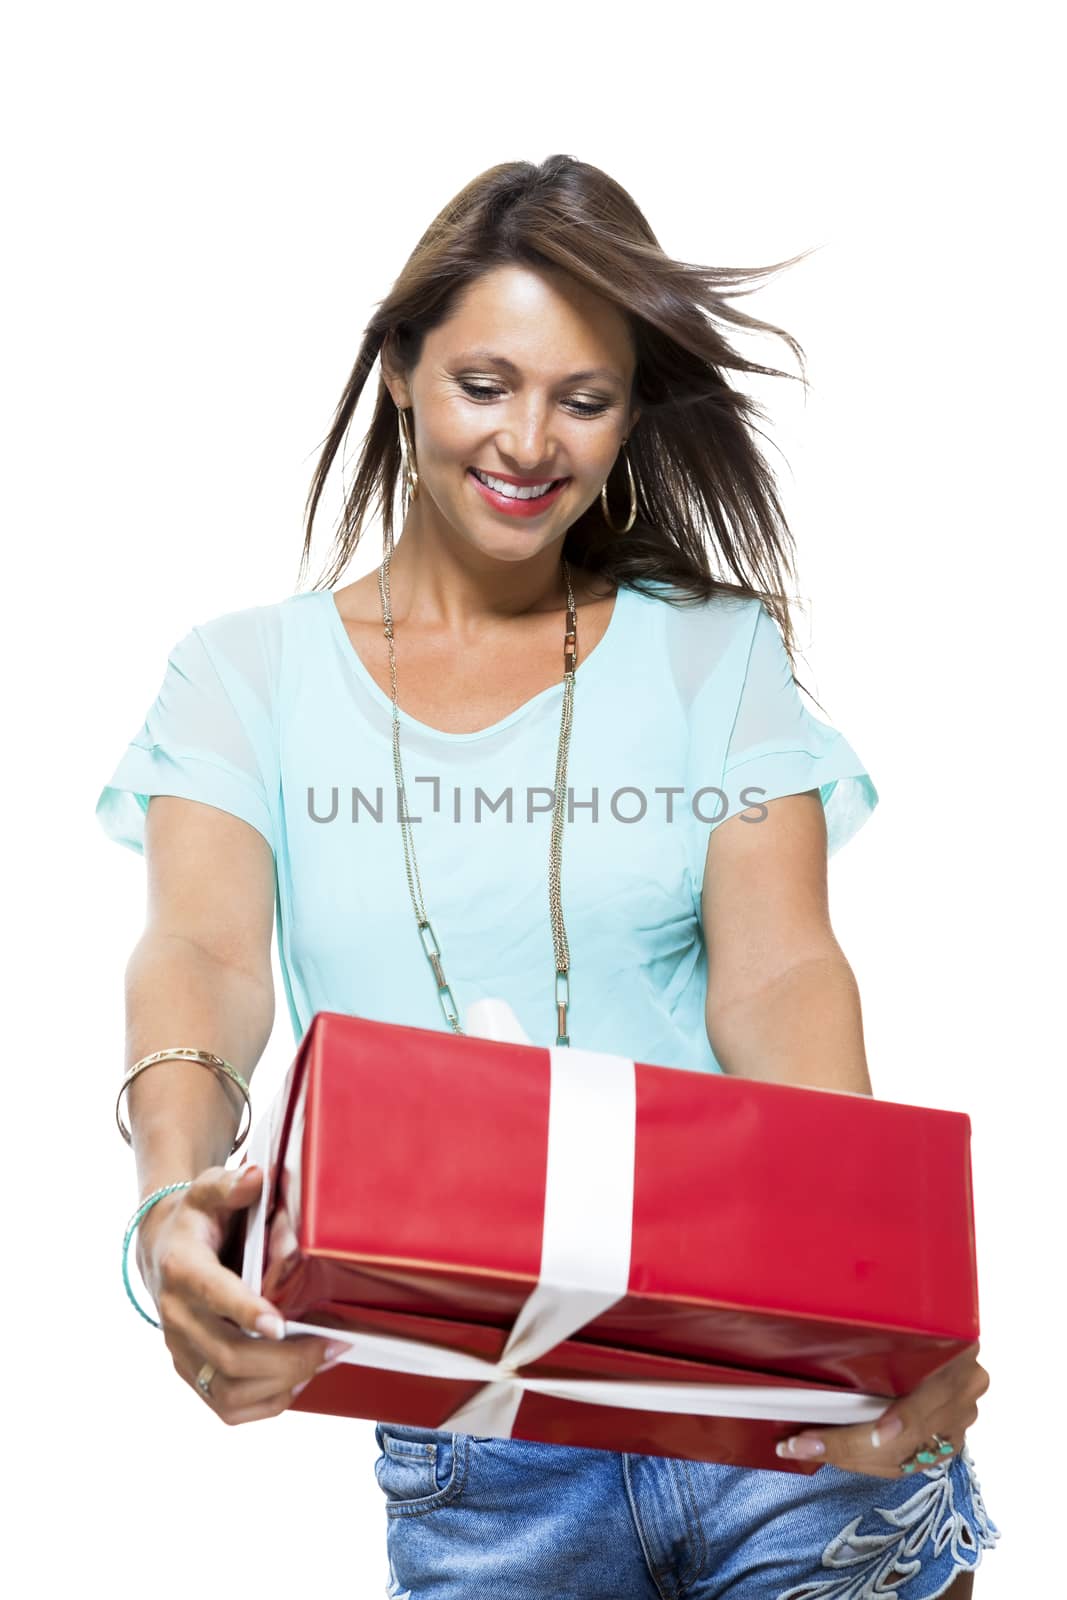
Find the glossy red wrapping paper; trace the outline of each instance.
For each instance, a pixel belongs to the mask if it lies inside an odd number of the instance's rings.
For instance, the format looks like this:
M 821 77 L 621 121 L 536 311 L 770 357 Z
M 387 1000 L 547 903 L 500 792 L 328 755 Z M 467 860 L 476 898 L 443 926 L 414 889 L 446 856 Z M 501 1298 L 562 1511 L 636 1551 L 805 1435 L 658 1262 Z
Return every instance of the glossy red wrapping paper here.
M 833 1091 L 799 1088 L 638 1063 L 632 1244 L 627 1294 L 522 1374 L 855 1390 L 891 1401 L 979 1337 L 968 1116 Z M 314 1015 L 286 1077 L 270 1158 L 262 1291 L 288 1320 L 425 1340 L 495 1361 L 540 1272 L 550 1080 L 550 1050 L 321 1012 Z M 526 1392 L 511 1433 L 527 1439 L 808 1472 L 819 1465 L 778 1459 L 774 1443 L 811 1423 L 638 1411 Z M 437 1428 L 480 1384 L 344 1364 L 314 1378 L 293 1408 Z M 286 1208 L 299 1246 L 289 1260 L 270 1258 L 270 1220 L 279 1204 Z M 240 1271 L 240 1230 L 223 1257 Z

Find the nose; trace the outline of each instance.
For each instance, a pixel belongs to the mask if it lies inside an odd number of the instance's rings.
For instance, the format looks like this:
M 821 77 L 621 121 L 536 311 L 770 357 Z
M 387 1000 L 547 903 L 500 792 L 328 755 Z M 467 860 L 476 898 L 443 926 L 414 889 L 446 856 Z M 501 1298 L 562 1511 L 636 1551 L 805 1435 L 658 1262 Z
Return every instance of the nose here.
M 535 476 L 542 467 L 547 471 L 554 454 L 549 417 L 549 407 L 531 398 L 526 404 L 518 404 L 498 432 L 497 441 L 501 457 L 513 465 L 516 475 Z

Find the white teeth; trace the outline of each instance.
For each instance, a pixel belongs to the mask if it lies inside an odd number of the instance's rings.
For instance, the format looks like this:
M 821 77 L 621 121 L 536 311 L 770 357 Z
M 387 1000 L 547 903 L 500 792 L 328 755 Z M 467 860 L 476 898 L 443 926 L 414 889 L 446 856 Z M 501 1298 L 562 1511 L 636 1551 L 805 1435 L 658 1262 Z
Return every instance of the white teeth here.
M 554 479 L 540 485 L 518 486 L 490 476 L 476 469 L 471 469 L 478 479 L 505 497 L 519 499 L 529 499 L 538 497 L 546 493 L 552 486 Z

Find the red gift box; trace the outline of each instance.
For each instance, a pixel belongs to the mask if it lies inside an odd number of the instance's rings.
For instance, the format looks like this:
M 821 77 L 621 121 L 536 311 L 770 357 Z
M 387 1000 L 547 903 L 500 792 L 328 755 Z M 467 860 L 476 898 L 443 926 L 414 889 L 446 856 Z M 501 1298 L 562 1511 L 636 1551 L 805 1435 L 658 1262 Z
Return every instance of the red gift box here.
M 773 1446 L 803 1426 L 868 1421 L 979 1337 L 968 1116 L 842 1092 L 786 1086 L 628 1061 L 619 1056 L 402 1026 L 324 1011 L 314 1015 L 269 1115 L 254 1128 L 248 1154 L 268 1175 L 231 1262 L 284 1314 L 288 1331 L 339 1334 L 351 1343 L 343 1362 L 311 1380 L 293 1408 L 467 1432 L 811 1473 L 820 1463 L 781 1460 Z M 284 1235 L 297 1243 L 283 1258 L 275 1246 Z

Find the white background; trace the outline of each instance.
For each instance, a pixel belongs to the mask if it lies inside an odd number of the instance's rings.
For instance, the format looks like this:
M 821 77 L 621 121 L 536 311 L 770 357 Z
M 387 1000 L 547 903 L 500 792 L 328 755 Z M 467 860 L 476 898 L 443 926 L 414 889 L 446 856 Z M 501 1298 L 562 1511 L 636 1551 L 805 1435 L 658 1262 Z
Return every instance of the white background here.
M 107 842 L 93 816 L 97 795 L 156 693 L 170 647 L 197 621 L 294 592 L 304 503 L 315 458 L 368 317 L 434 213 L 488 165 L 564 151 L 605 168 L 632 193 L 671 255 L 720 265 L 763 266 L 817 244 L 816 253 L 741 304 L 801 339 L 813 385 L 764 383 L 780 486 L 799 545 L 801 676 L 866 760 L 882 797 L 875 815 L 830 867 L 834 925 L 859 979 L 876 1095 L 966 1111 L 972 1117 L 984 1361 L 993 1379 L 969 1438 L 988 1508 L 1004 1535 L 975 1582 L 980 1600 L 1048 1591 L 1059 1557 L 1062 1444 L 1056 1301 L 1061 1154 L 1062 855 L 1053 768 L 1063 724 L 1061 509 L 1056 485 L 1063 361 L 1060 258 L 1054 248 L 1053 55 L 1038 6 L 595 6 L 460 6 L 426 16 L 395 8 L 215 4 L 34 6 L 7 24 L 4 53 L 6 586 L 3 639 L 8 745 L 6 885 L 12 958 L 6 1076 L 9 1097 L 5 1458 L 18 1472 L 6 1549 L 29 1593 L 52 1596 L 101 1580 L 115 1598 L 201 1594 L 384 1593 L 384 1512 L 373 1474 L 373 1424 L 302 1416 L 225 1429 L 173 1371 L 161 1339 L 126 1303 L 119 1272 L 121 1234 L 136 1199 L 131 1156 L 112 1120 L 123 1055 L 122 968 L 142 924 L 143 862 Z M 255 1077 L 260 1102 L 294 1053 L 279 979 L 276 1033 Z M 309 584 L 321 573 L 336 502 L 323 509 Z M 786 348 L 770 339 L 749 352 L 792 371 Z M 378 564 L 373 532 L 343 582 Z M 818 1182 L 802 1160 L 782 1181 Z

